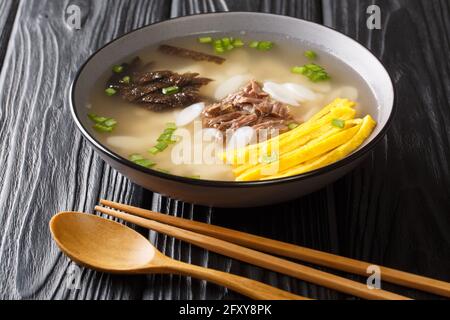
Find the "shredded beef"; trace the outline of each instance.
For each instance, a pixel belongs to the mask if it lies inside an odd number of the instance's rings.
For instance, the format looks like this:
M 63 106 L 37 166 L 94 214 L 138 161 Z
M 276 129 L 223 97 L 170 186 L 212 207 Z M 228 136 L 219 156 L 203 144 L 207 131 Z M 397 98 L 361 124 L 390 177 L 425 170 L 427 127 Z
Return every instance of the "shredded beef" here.
M 209 128 L 215 128 L 224 131 L 229 129 L 233 130 L 244 126 L 248 126 L 252 127 L 256 130 L 265 129 L 272 130 L 276 129 L 281 133 L 289 130 L 287 125 L 293 120 L 288 106 L 280 102 L 275 101 L 271 99 L 270 95 L 263 91 L 260 84 L 255 81 L 250 81 L 248 84 L 235 93 L 230 94 L 221 101 L 210 105 L 202 112 L 203 126 Z

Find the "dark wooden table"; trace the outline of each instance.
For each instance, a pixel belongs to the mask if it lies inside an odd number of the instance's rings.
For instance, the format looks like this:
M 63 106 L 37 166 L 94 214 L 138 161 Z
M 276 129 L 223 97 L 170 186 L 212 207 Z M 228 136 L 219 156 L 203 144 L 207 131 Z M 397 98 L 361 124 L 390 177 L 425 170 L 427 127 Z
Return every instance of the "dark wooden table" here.
M 50 238 L 47 221 L 60 210 L 90 211 L 101 197 L 149 208 L 170 214 L 213 223 L 428 276 L 450 281 L 450 21 L 450 4 L 448 0 L 186 0 L 98 0 L 0 0 L 0 295 L 1 299 L 233 299 L 242 297 L 212 284 L 185 277 L 165 275 L 143 276 L 112 276 L 77 267 L 59 251 Z M 144 25 L 172 17 L 214 11 L 258 11 L 293 16 L 322 23 L 349 35 L 366 46 L 383 61 L 395 81 L 398 109 L 392 128 L 366 161 L 356 170 L 339 181 L 313 194 L 285 204 L 255 209 L 220 209 L 200 207 L 166 198 L 135 185 L 105 164 L 80 136 L 69 114 L 69 87 L 78 68 L 95 50 L 124 33 Z M 226 258 L 165 236 L 140 230 L 166 254 L 177 259 L 250 277 L 312 298 L 329 299 L 350 298 L 342 294 Z M 73 30 L 65 24 L 66 8 L 71 4 L 79 5 L 83 17 L 80 30 Z M 367 7 L 375 3 L 381 8 L 382 30 L 367 30 Z M 416 298 L 434 298 L 429 295 L 411 290 L 397 289 L 401 293 Z

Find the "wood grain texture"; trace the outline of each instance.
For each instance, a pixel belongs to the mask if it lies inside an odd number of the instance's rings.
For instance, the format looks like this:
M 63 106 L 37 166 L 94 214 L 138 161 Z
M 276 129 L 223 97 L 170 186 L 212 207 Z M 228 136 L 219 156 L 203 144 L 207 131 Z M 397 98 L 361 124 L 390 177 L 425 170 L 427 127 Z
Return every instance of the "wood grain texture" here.
M 309 247 L 367 260 L 449 281 L 450 174 L 448 165 L 450 108 L 449 37 L 449 6 L 446 0 L 405 0 L 375 1 L 381 8 L 383 17 L 383 30 L 369 32 L 366 27 L 366 7 L 374 1 L 337 0 L 102 0 L 51 0 L 29 1 L 1 0 L 0 5 L 0 64 L 4 60 L 0 80 L 0 299 L 233 299 L 242 297 L 221 287 L 187 277 L 166 275 L 126 277 L 103 274 L 77 267 L 62 255 L 50 239 L 47 222 L 55 212 L 65 210 L 91 211 L 100 197 L 187 218 L 211 223 Z M 70 84 L 78 68 L 95 50 L 123 33 L 153 22 L 183 15 L 230 10 L 271 12 L 325 23 L 351 36 L 370 48 L 386 64 L 396 83 L 399 109 L 392 130 L 363 165 L 351 174 L 323 190 L 289 203 L 252 209 L 220 209 L 200 207 L 166 198 L 136 186 L 101 161 L 76 130 L 70 118 L 67 98 Z M 184 261 L 246 276 L 311 298 L 334 299 L 346 296 L 208 252 L 166 236 L 141 230 L 166 255 Z M 81 30 L 72 30 L 64 23 L 68 4 L 79 4 L 83 17 Z M 71 290 L 69 281 L 76 279 L 80 274 L 80 290 Z M 428 296 L 406 291 L 399 292 L 419 297 Z
M 108 41 L 127 31 L 155 21 L 182 14 L 229 10 L 225 1 L 194 3 L 173 3 L 169 6 L 167 1 L 115 1 L 101 2 L 79 1 L 71 2 L 80 6 L 83 17 L 81 30 L 73 30 L 64 24 L 64 13 L 69 2 L 44 1 L 37 2 L 21 1 L 6 58 L 6 67 L 1 74 L 0 83 L 1 88 L 0 101 L 2 106 L 0 134 L 3 142 L 0 152 L 0 171 L 1 253 L 1 298 L 111 299 L 162 298 L 209 298 L 238 297 L 219 287 L 185 277 L 169 276 L 150 276 L 147 281 L 142 277 L 124 277 L 101 274 L 77 267 L 61 254 L 50 240 L 47 225 L 49 218 L 56 212 L 62 210 L 90 211 L 99 197 L 156 209 L 178 215 L 191 217 L 210 222 L 214 213 L 214 209 L 196 207 L 154 195 L 132 184 L 101 161 L 76 131 L 69 117 L 67 96 L 71 79 L 82 62 L 94 51 Z M 168 255 L 185 261 L 238 273 L 265 281 L 295 291 L 310 291 L 311 297 L 330 296 L 328 292 L 269 273 L 196 249 L 174 240 L 151 233 L 149 238 Z M 313 1 L 306 1 L 300 8 L 292 1 L 287 1 L 273 10 L 269 2 L 258 2 L 253 9 L 300 16 L 303 9 L 305 17 L 319 16 Z M 277 210 L 286 220 L 274 219 L 272 233 L 292 222 L 302 224 L 309 232 L 309 217 L 304 215 L 297 219 L 297 207 L 287 206 L 284 211 Z M 322 225 L 318 221 L 312 225 L 324 233 L 322 245 L 329 246 L 329 236 L 327 211 L 323 211 L 323 218 L 327 223 Z M 68 282 L 76 278 L 80 274 L 80 290 L 68 290 Z M 257 232 L 264 223 L 263 213 L 257 220 L 258 224 L 252 227 L 247 220 L 250 230 Z M 237 220 L 224 213 L 216 214 L 227 217 L 224 222 Z M 17 75 L 14 84 L 8 81 L 10 73 Z M 313 242 L 313 231 L 308 236 L 300 235 Z M 286 236 L 295 239 L 295 235 L 282 232 Z M 310 207 L 309 212 L 316 216 L 315 209 Z M 247 2 L 246 10 L 253 10 Z M 234 9 L 242 10 L 233 2 Z
M 66 285 L 74 266 L 56 248 L 49 238 L 48 223 L 51 216 L 61 210 L 73 210 L 90 211 L 100 195 L 140 204 L 142 190 L 104 164 L 80 136 L 70 118 L 68 99 L 69 86 L 78 68 L 97 48 L 123 33 L 140 26 L 168 17 L 168 9 L 159 1 L 70 1 L 80 6 L 83 17 L 82 30 L 72 30 L 64 22 L 64 14 L 69 1 L 21 1 L 0 79 L 0 106 L 0 134 L 2 143 L 0 153 L 0 223 L 1 227 L 0 262 L 1 285 L 0 298 L 74 298 L 79 299 L 138 298 L 140 282 L 138 278 L 115 277 L 80 269 L 81 290 L 68 290 Z
M 51 218 L 49 225 L 52 236 L 60 249 L 75 262 L 101 272 L 132 275 L 168 273 L 184 275 L 206 280 L 231 289 L 253 299 L 260 300 L 306 300 L 308 299 L 257 281 L 217 270 L 206 268 L 172 259 L 164 255 L 159 251 L 139 233 L 118 222 L 103 218 L 96 215 L 77 212 L 61 212 Z M 110 210 L 108 211 L 101 211 L 137 225 L 164 233 L 170 229 L 178 233 L 186 234 L 190 231 L 179 229 L 152 221 Z M 191 233 L 194 238 L 200 235 Z M 170 233 L 172 235 L 178 238 L 178 234 Z M 212 237 L 208 240 L 218 241 Z
M 450 281 L 450 197 L 450 180 L 448 160 L 450 152 L 450 132 L 448 128 L 450 121 L 450 61 L 448 54 L 450 47 L 450 6 L 448 1 L 442 0 L 423 1 L 413 0 L 372 1 L 335 1 L 325 0 L 324 4 L 325 12 L 325 23 L 349 35 L 371 49 L 384 63 L 395 81 L 398 109 L 391 130 L 363 165 L 334 186 L 341 250 L 341 254 L 444 280 Z M 373 3 L 381 7 L 382 29 L 370 31 L 366 27 L 366 7 Z M 424 298 L 429 297 L 418 293 L 403 291 L 413 297 Z
M 293 244 L 255 235 L 216 225 L 172 216 L 133 206 L 102 199 L 99 206 L 95 206 L 94 210 L 156 231 L 199 246 L 232 258 L 237 250 L 243 255 L 242 247 L 255 250 L 248 255 L 253 260 L 252 264 L 271 270 L 280 270 L 272 269 L 272 265 L 268 264 L 268 260 L 273 260 L 274 256 L 291 259 L 302 262 L 306 262 L 346 273 L 366 276 L 368 269 L 373 268 L 370 263 L 304 247 Z M 429 278 L 395 269 L 379 266 L 383 277 L 383 281 L 439 295 L 450 298 L 450 283 Z M 261 264 L 254 258 L 262 252 L 269 253 L 264 258 L 260 260 Z M 321 272 L 311 267 L 306 273 L 308 277 L 314 273 Z M 230 254 L 230 243 L 240 246 Z M 297 264 L 293 270 L 294 273 L 305 266 Z M 284 259 L 283 268 L 287 268 L 291 261 Z M 297 277 L 285 269 L 281 273 Z M 225 246 L 216 243 L 218 239 L 225 241 Z M 192 231 L 192 234 L 187 235 L 185 231 Z M 208 236 L 200 241 L 201 235 Z M 174 232 L 171 226 L 179 229 Z M 353 287 L 359 282 L 354 282 Z M 241 257 L 239 260 L 246 261 Z M 306 279 L 299 276 L 299 279 Z M 219 245 L 214 246 L 214 242 Z
M 321 3 L 320 1 L 310 0 L 279 0 L 275 1 L 271 0 L 172 0 L 172 5 L 171 16 L 175 17 L 178 16 L 197 14 L 208 12 L 241 11 L 262 12 L 278 14 L 291 16 L 314 21 L 321 22 L 322 18 Z
M 6 53 L 6 49 L 8 45 L 8 43 L 16 15 L 18 4 L 18 0 L 2 0 L 0 3 L 0 71 L 3 64 L 3 60 Z

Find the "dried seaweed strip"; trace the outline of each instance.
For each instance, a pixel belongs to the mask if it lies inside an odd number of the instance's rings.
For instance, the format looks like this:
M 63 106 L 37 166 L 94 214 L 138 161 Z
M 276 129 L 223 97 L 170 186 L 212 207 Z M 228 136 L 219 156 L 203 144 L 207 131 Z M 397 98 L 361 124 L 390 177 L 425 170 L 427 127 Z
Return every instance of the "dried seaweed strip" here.
M 221 57 L 200 52 L 183 48 L 167 45 L 160 45 L 159 50 L 164 53 L 170 55 L 174 55 L 179 57 L 191 59 L 197 61 L 206 61 L 215 63 L 220 64 L 224 63 L 227 60 Z
M 124 85 L 122 81 L 123 77 L 127 75 L 130 76 L 134 73 L 143 68 L 144 65 L 142 61 L 139 57 L 135 57 L 130 63 L 125 63 L 121 64 L 123 71 L 119 73 L 113 73 L 111 77 L 108 79 L 107 83 L 107 87 L 110 87 L 116 89 L 121 89 Z M 147 66 L 153 63 L 149 63 L 145 65 L 146 67 Z
M 168 70 L 142 71 L 148 68 L 149 64 L 144 65 L 139 57 L 135 57 L 130 63 L 121 63 L 122 69 L 119 73 L 114 73 L 107 82 L 107 87 L 116 89 L 118 95 L 127 101 L 142 105 L 152 110 L 160 110 L 172 108 L 180 108 L 185 107 L 197 102 L 201 101 L 202 98 L 198 92 L 201 86 L 208 84 L 212 80 L 207 78 L 199 77 L 198 73 L 189 73 L 179 74 Z M 164 88 L 177 86 L 179 91 L 173 94 L 162 94 Z M 125 76 L 130 78 L 124 81 Z

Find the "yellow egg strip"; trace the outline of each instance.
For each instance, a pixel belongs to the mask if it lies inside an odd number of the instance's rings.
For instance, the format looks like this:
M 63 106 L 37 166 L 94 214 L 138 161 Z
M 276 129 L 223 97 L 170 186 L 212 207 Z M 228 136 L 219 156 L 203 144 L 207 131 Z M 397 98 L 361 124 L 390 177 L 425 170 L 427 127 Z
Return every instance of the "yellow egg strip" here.
M 277 175 L 262 178 L 261 180 L 267 180 L 292 176 L 304 173 L 318 169 L 342 159 L 354 151 L 368 138 L 377 124 L 369 114 L 363 119 L 362 124 L 358 126 L 359 130 L 351 139 L 337 148 L 319 157 L 306 162 L 303 164 L 294 168 L 287 170 Z
M 338 133 L 331 135 L 328 134 L 313 140 L 296 150 L 292 151 L 280 156 L 278 160 L 270 164 L 264 164 L 258 165 L 249 170 L 246 171 L 237 177 L 235 181 L 243 181 L 258 180 L 266 176 L 272 176 L 286 170 L 301 164 L 318 156 L 332 150 L 341 145 L 353 137 L 359 131 L 359 126 L 356 126 L 349 129 L 343 129 Z
M 363 121 L 360 119 L 350 119 L 345 122 L 345 127 L 341 129 L 333 126 L 330 118 L 327 125 L 324 125 L 317 130 L 308 135 L 298 139 L 294 148 L 285 149 L 283 150 L 281 146 L 276 156 L 280 157 L 287 153 L 296 149 L 317 138 L 324 139 L 340 132 L 344 129 L 350 128 L 361 123 Z M 260 164 L 260 158 L 256 161 L 251 161 L 243 165 L 237 167 L 233 170 L 234 176 L 238 176 L 246 171 L 251 169 Z M 342 117 L 341 119 L 345 120 L 346 117 Z M 271 154 L 265 153 L 269 155 Z

